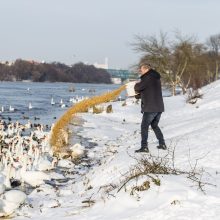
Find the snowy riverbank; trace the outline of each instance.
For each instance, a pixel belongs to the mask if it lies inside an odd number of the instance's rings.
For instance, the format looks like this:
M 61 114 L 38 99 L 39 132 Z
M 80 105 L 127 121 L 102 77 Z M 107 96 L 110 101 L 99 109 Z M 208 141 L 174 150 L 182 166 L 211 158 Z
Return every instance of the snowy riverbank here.
M 113 113 L 109 114 L 105 113 L 97 114 L 86 113 L 81 115 L 85 122 L 79 134 L 86 138 L 91 138 L 91 142 L 96 142 L 98 145 L 88 150 L 88 156 L 89 164 L 85 161 L 75 166 L 71 173 L 67 168 L 65 177 L 69 177 L 69 181 L 61 184 L 57 187 L 45 184 L 36 189 L 28 196 L 27 203 L 16 214 L 16 219 L 47 219 L 52 218 L 56 220 L 61 219 L 75 219 L 79 220 L 92 219 L 102 220 L 119 219 L 139 219 L 219 219 L 220 211 L 219 207 L 220 201 L 220 150 L 219 146 L 220 142 L 220 100 L 220 81 L 202 88 L 203 98 L 193 105 L 186 103 L 184 96 L 170 97 L 164 98 L 166 111 L 162 116 L 160 124 L 164 134 L 169 151 L 175 148 L 175 166 L 182 170 L 190 170 L 197 162 L 196 171 L 200 172 L 203 167 L 202 182 L 211 183 L 203 186 L 205 193 L 198 189 L 198 184 L 190 180 L 184 175 L 159 175 L 160 185 L 151 184 L 149 190 L 139 191 L 130 196 L 131 183 L 128 183 L 127 192 L 124 187 L 117 193 L 115 186 L 120 185 L 124 178 L 124 174 L 133 166 L 142 155 L 134 155 L 134 150 L 140 147 L 140 125 L 141 119 L 140 106 L 131 99 L 127 100 L 127 105 L 122 107 L 122 102 L 113 102 Z M 156 150 L 157 143 L 154 134 L 150 130 L 149 139 L 149 151 L 154 156 L 166 157 L 167 152 Z M 145 182 L 146 177 L 140 179 Z

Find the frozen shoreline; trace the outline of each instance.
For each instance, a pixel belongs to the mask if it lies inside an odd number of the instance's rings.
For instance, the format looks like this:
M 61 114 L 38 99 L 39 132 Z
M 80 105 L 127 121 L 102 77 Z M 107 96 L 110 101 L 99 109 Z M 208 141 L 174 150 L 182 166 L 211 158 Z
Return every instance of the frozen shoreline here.
M 183 175 L 176 176 L 170 175 L 160 175 L 161 185 L 157 186 L 152 184 L 149 190 L 140 192 L 135 196 L 130 195 L 130 185 L 128 184 L 127 192 L 123 189 L 118 193 L 114 190 L 108 193 L 108 186 L 113 186 L 119 183 L 123 179 L 123 175 L 137 162 L 134 158 L 134 150 L 140 147 L 140 125 L 141 119 L 140 106 L 131 99 L 127 100 L 127 105 L 122 108 L 122 102 L 113 102 L 113 113 L 109 114 L 105 113 L 97 114 L 86 113 L 80 114 L 84 120 L 83 129 L 78 132 L 81 137 L 88 138 L 98 144 L 90 149 L 87 156 L 91 163 L 89 167 L 86 161 L 74 167 L 71 172 L 67 169 L 66 177 L 71 179 L 57 189 L 47 185 L 43 185 L 34 191 L 28 198 L 28 202 L 33 208 L 25 205 L 16 213 L 21 215 L 14 219 L 51 219 L 58 220 L 62 218 L 82 220 L 89 219 L 105 220 L 116 219 L 141 219 L 218 219 L 220 199 L 220 167 L 219 163 L 220 155 L 219 143 L 220 121 L 219 115 L 220 111 L 220 83 L 219 81 L 202 88 L 204 97 L 194 105 L 186 104 L 184 96 L 164 97 L 166 112 L 162 114 L 160 125 L 164 133 L 169 150 L 175 146 L 175 157 L 176 165 L 184 170 L 190 169 L 190 162 L 193 167 L 197 161 L 197 169 L 204 169 L 202 180 L 212 185 L 204 185 L 205 195 L 197 186 Z M 164 157 L 167 153 L 156 149 L 157 142 L 152 131 L 149 132 L 149 147 L 151 155 Z

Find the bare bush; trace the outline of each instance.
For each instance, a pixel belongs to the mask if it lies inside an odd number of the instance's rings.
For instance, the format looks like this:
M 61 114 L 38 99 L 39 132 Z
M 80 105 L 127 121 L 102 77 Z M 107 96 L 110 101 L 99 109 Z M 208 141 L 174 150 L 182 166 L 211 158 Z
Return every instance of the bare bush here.
M 158 156 L 154 156 L 150 154 L 144 155 L 140 157 L 136 157 L 129 155 L 136 160 L 136 164 L 129 169 L 129 171 L 122 175 L 122 179 L 118 188 L 117 192 L 121 191 L 124 188 L 126 192 L 127 190 L 126 186 L 130 184 L 130 194 L 134 196 L 134 192 L 146 190 L 150 189 L 150 183 L 160 186 L 161 184 L 160 175 L 184 175 L 194 183 L 198 186 L 198 189 L 205 193 L 204 186 L 209 185 L 215 186 L 213 184 L 203 181 L 202 179 L 204 172 L 204 170 L 197 167 L 199 159 L 197 159 L 193 167 L 190 161 L 190 170 L 183 170 L 176 167 L 175 162 L 175 147 L 166 154 L 166 155 L 162 157 Z M 142 184 L 138 184 L 138 179 L 142 179 Z
M 200 89 L 193 89 L 191 88 L 187 90 L 187 95 L 186 102 L 191 104 L 195 104 L 198 100 L 199 98 L 200 100 L 203 96 L 203 94 L 202 94 Z

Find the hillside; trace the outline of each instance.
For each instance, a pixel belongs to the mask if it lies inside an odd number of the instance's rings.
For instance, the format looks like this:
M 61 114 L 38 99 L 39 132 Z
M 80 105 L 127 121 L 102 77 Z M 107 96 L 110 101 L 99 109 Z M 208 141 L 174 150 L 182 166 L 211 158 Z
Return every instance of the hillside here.
M 131 174 L 132 167 L 143 159 L 142 154 L 135 154 L 134 150 L 140 148 L 140 124 L 141 118 L 140 105 L 135 103 L 133 99 L 129 99 L 126 106 L 122 106 L 122 102 L 113 102 L 113 113 L 109 114 L 105 113 L 97 114 L 86 113 L 81 115 L 86 121 L 80 135 L 98 144 L 87 151 L 91 166 L 82 168 L 82 164 L 76 165 L 77 172 L 73 180 L 61 188 L 57 198 L 54 189 L 46 185 L 40 187 L 41 193 L 32 193 L 29 198 L 33 206 L 32 212 L 27 215 L 33 219 L 74 219 L 81 220 L 90 219 L 109 220 L 116 219 L 131 220 L 162 219 L 219 219 L 220 189 L 220 150 L 219 146 L 220 142 L 220 82 L 218 81 L 202 88 L 203 98 L 193 105 L 185 103 L 185 96 L 168 97 L 164 98 L 166 111 L 162 116 L 160 124 L 166 140 L 168 151 L 159 151 L 155 148 L 157 144 L 154 134 L 150 130 L 149 139 L 149 145 L 150 155 L 143 157 L 147 160 L 153 158 L 164 158 L 168 161 L 167 166 L 174 161 L 176 169 L 186 172 L 178 175 L 171 174 L 165 175 L 160 174 L 152 176 L 159 180 L 159 184 L 155 184 L 148 176 L 142 176 L 129 182 L 122 187 L 125 180 Z M 134 188 L 148 181 L 151 186 L 138 190 Z M 192 170 L 197 179 L 188 178 Z M 54 208 L 48 204 L 60 204 Z M 18 217 L 15 219 L 24 219 L 24 217 Z M 42 196 L 45 198 L 42 203 Z

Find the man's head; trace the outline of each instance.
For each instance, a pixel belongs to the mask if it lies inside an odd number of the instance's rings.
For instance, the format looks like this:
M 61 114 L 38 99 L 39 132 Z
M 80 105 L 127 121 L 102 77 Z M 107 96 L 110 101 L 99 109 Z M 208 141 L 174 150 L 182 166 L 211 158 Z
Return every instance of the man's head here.
M 145 62 L 141 62 L 139 65 L 139 72 L 142 76 L 143 75 L 146 73 L 151 69 L 151 65 L 150 64 Z

